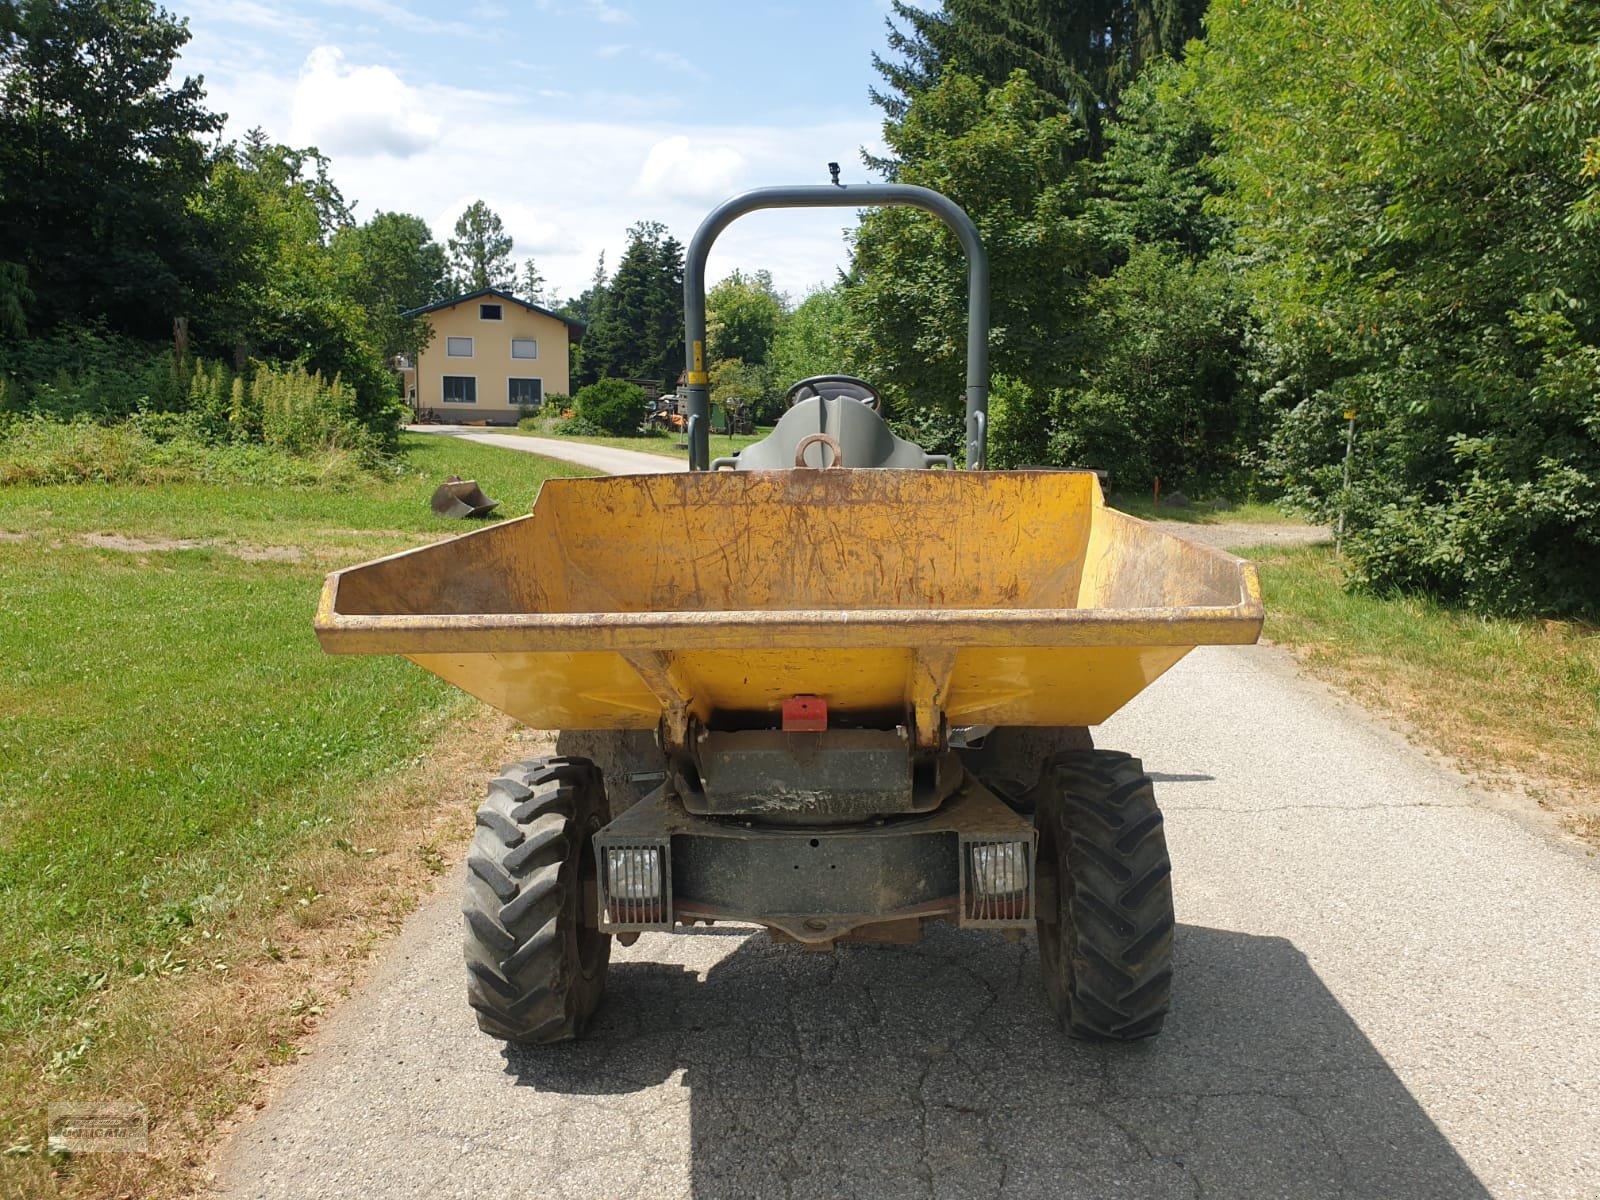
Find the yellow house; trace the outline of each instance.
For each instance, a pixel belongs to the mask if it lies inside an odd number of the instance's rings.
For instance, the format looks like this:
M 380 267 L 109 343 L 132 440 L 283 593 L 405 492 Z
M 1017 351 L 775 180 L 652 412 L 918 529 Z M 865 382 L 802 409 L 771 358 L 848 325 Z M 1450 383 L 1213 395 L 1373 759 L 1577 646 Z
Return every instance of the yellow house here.
M 569 393 L 569 342 L 581 341 L 584 325 L 497 289 L 481 289 L 404 313 L 425 319 L 434 331 L 426 347 L 403 372 L 408 402 L 420 418 L 429 414 L 446 422 L 486 421 L 495 424 L 515 424 L 523 406 L 540 407 L 546 395 Z

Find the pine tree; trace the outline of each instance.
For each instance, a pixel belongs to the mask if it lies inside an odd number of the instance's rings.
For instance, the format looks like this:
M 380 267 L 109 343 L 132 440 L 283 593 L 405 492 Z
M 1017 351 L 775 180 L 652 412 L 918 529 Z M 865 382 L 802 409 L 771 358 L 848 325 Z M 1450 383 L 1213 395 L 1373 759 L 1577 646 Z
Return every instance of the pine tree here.
M 1088 135 L 1083 149 L 1091 158 L 1101 155 L 1105 120 L 1114 114 L 1120 94 L 1147 62 L 1161 55 L 1178 56 L 1187 40 L 1200 35 L 1205 0 L 945 0 L 942 11 L 930 12 L 893 0 L 894 14 L 904 25 L 903 30 L 889 17 L 888 47 L 904 59 L 893 63 L 874 53 L 874 65 L 890 89 L 871 96 L 894 122 L 904 117 L 910 98 L 932 85 L 945 68 L 952 66 L 994 87 L 1002 83 L 1019 68 L 1077 119 Z M 894 175 L 894 160 L 873 160 L 872 165 Z

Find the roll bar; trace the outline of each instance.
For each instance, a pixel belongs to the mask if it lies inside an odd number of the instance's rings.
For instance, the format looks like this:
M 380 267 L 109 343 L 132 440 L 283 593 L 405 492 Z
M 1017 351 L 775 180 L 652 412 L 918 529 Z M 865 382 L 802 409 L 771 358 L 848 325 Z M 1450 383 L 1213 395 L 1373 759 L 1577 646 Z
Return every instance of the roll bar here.
M 690 470 L 709 470 L 709 379 L 706 359 L 705 266 L 711 246 L 724 229 L 739 217 L 761 209 L 787 208 L 912 206 L 932 213 L 950 227 L 961 243 L 968 261 L 968 323 L 965 436 L 967 468 L 980 469 L 985 465 L 988 393 L 989 271 L 986 253 L 974 223 L 957 204 L 932 189 L 902 184 L 867 184 L 775 187 L 752 190 L 722 203 L 706 217 L 691 239 L 686 256 L 684 282 L 689 460 Z

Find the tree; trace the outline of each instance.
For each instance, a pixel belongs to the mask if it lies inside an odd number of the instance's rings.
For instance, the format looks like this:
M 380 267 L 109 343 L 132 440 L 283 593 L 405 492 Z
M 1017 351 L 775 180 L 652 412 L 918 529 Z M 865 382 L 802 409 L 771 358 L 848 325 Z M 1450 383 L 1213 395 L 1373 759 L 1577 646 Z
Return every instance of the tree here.
M 751 366 L 760 366 L 766 362 L 770 346 L 785 317 L 785 303 L 775 290 L 770 272 L 762 270 L 748 276 L 737 270 L 709 290 L 706 300 L 707 316 L 707 354 L 709 360 L 738 359 Z
M 221 129 L 222 117 L 204 110 L 202 79 L 187 76 L 174 87 L 167 80 L 188 36 L 186 22 L 145 0 L 15 0 L 0 7 L 0 248 L 0 258 L 22 267 L 26 275 L 6 288 L 12 305 L 25 305 L 31 329 L 47 329 L 62 322 L 104 317 L 113 330 L 149 337 L 170 336 L 174 318 L 186 314 L 196 290 L 206 285 L 185 203 L 205 178 L 208 154 L 202 138 Z
M 330 243 L 338 285 L 345 295 L 363 308 L 372 337 L 386 360 L 398 354 L 416 354 L 421 348 L 429 328 L 422 320 L 403 318 L 400 313 L 446 298 L 450 293 L 450 277 L 444 249 L 435 241 L 425 221 L 411 214 L 379 212 L 362 225 L 337 229 Z
M 1216 169 L 1214 131 L 1191 89 L 1184 87 L 1181 70 L 1171 62 L 1154 63 L 1124 94 L 1116 121 L 1107 125 L 1105 154 L 1093 169 L 1089 216 L 1117 262 L 1124 261 L 1136 246 L 1158 246 L 1193 261 L 1232 247 L 1232 228 L 1216 205 L 1226 189 Z
M 1248 279 L 1271 352 L 1271 395 L 1284 415 L 1267 453 L 1267 466 L 1293 497 L 1325 514 L 1347 506 L 1350 551 L 1358 578 L 1379 586 L 1422 589 L 1450 602 L 1496 611 L 1600 613 L 1600 423 L 1594 412 L 1600 380 L 1600 152 L 1600 9 L 1579 0 L 1519 0 L 1475 7 L 1416 0 L 1312 0 L 1300 5 L 1218 3 L 1210 17 L 1208 42 L 1184 65 L 1199 106 L 1215 120 L 1229 215 L 1253 269 Z M 1357 413 L 1356 487 L 1342 494 L 1344 410 Z
M 1235 493 L 1246 478 L 1245 461 L 1259 439 L 1256 397 L 1247 375 L 1248 296 L 1240 280 L 1219 259 L 1187 260 L 1173 249 L 1145 243 L 1134 248 L 1128 261 L 1090 287 L 1089 350 L 1081 383 L 1054 396 L 1043 460 L 1034 445 L 1007 465 L 1042 461 L 1107 469 L 1119 490 L 1145 491 L 1159 477 L 1164 489 Z
M 502 220 L 481 200 L 475 200 L 459 217 L 454 226 L 454 236 L 448 239 L 450 261 L 457 290 L 464 293 L 489 288 L 511 291 L 515 284 L 516 273 L 510 259 L 513 240 L 504 230 Z
M 659 222 L 644 221 L 630 227 L 627 246 L 584 339 L 583 372 L 585 380 L 613 377 L 650 378 L 670 384 L 683 368 L 684 356 L 682 315 L 683 248 Z
M 229 146 L 218 157 L 209 180 L 190 205 L 216 264 L 217 286 L 197 300 L 194 336 L 196 351 L 228 358 L 239 372 L 253 359 L 297 363 L 330 379 L 339 375 L 358 397 L 357 419 L 384 438 L 393 434 L 392 412 L 397 396 L 394 377 L 385 366 L 383 338 L 397 335 L 398 322 L 374 321 L 359 269 L 340 270 L 352 246 L 368 243 L 403 243 L 427 232 L 416 219 L 387 213 L 370 238 L 349 228 L 347 206 L 328 178 L 328 161 L 315 151 L 272 144 L 256 129 L 241 146 Z M 395 280 L 370 281 L 371 288 L 391 288 Z M 346 254 L 334 249 L 343 240 Z
M 801 379 L 823 374 L 850 373 L 846 347 L 849 315 L 844 285 L 840 283 L 828 288 L 817 289 L 808 295 L 780 326 L 769 347 L 767 363 L 775 388 L 785 389 Z
M 604 249 L 599 255 L 590 286 L 575 298 L 564 303 L 556 310 L 563 315 L 582 323 L 588 329 L 596 323 L 604 302 L 608 285 Z M 584 342 L 575 338 L 569 341 L 569 378 L 575 386 L 585 382 L 593 382 L 596 377 L 590 374 L 585 366 L 586 352 Z
M 1100 264 L 1099 246 L 1082 220 L 1087 189 L 1088 169 L 1076 151 L 1084 135 L 1058 104 L 1019 71 L 1000 87 L 988 89 L 978 80 L 952 71 L 912 99 L 902 120 L 885 124 L 885 138 L 901 162 L 900 179 L 938 189 L 961 205 L 978 226 L 991 263 L 991 363 L 995 373 L 1015 376 L 1040 396 L 1071 378 L 1082 352 L 1085 288 Z M 947 447 L 959 437 L 966 355 L 966 260 L 953 233 L 929 215 L 906 208 L 886 208 L 865 213 L 856 235 L 852 267 L 860 282 L 847 291 L 851 332 L 848 357 L 889 393 L 897 416 L 934 422 L 918 434 L 931 446 Z
M 945 0 L 940 11 L 926 11 L 902 0 L 893 0 L 894 14 L 906 25 L 903 30 L 887 17 L 889 48 L 905 57 L 893 63 L 874 53 L 873 63 L 891 91 L 871 93 L 892 121 L 903 118 L 914 96 L 931 87 L 952 67 L 993 87 L 1005 83 L 1013 71 L 1020 69 L 1080 123 L 1087 135 L 1079 150 L 1097 158 L 1103 147 L 1102 131 L 1108 117 L 1115 112 L 1120 92 L 1136 78 L 1145 63 L 1164 55 L 1176 56 L 1188 40 L 1199 35 L 1207 0 L 994 0 Z
M 1235 491 L 1247 483 L 1247 461 L 1262 431 L 1250 352 L 1253 324 L 1248 314 L 1247 291 L 1237 273 L 1230 226 L 1213 208 L 1223 189 L 1212 162 L 1212 131 L 1192 96 L 1176 85 L 1171 62 L 1154 63 L 1125 93 L 1117 121 L 1107 125 L 1107 152 L 1091 169 L 1093 193 L 1085 215 L 1113 268 L 1089 286 L 1079 377 L 1047 397 L 1031 397 L 1014 386 L 997 401 L 991 421 L 994 461 L 1008 465 L 1045 461 L 1107 469 L 1118 488 L 1144 489 L 1157 477 L 1167 489 Z

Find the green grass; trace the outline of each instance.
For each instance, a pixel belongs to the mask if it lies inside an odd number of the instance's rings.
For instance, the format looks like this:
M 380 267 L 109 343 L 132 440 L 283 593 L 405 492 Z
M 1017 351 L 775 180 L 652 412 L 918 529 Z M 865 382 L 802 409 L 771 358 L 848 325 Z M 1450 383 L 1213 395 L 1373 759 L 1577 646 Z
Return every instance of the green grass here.
M 1149 497 L 1119 496 L 1110 506 L 1141 519 L 1171 521 L 1195 524 L 1301 524 L 1301 518 L 1287 513 L 1274 504 L 1261 502 L 1244 502 L 1223 510 L 1210 509 L 1202 502 L 1185 507 L 1155 506 Z
M 687 458 L 687 450 L 679 447 L 686 445 L 682 434 L 666 435 L 655 434 L 629 437 L 574 436 L 531 431 L 515 430 L 527 436 L 543 437 L 613 448 L 633 450 L 675 458 Z M 772 430 L 765 426 L 752 435 L 738 435 L 710 434 L 710 454 L 712 458 L 731 456 L 737 451 L 762 439 Z
M 1443 608 L 1423 598 L 1347 591 L 1337 556 L 1326 546 L 1245 552 L 1260 562 L 1267 612 L 1266 636 L 1295 650 L 1310 669 L 1376 709 L 1396 714 L 1430 744 L 1491 776 L 1511 770 L 1547 788 L 1575 830 L 1600 830 L 1600 630 L 1564 623 L 1486 618 Z
M 401 659 L 325 656 L 312 634 L 310 618 L 326 570 L 470 528 L 432 516 L 426 501 L 445 474 L 475 477 L 509 516 L 527 511 L 543 478 L 593 473 L 527 455 L 443 438 L 407 437 L 404 474 L 363 479 L 344 491 L 193 484 L 155 487 L 101 484 L 0 488 L 0 586 L 8 618 L 0 624 L 0 1049 L 10 1092 L 24 1057 L 55 1059 L 66 1082 L 93 1026 L 97 996 L 181 959 L 204 958 L 205 937 L 246 897 L 295 888 L 294 855 L 342 836 L 363 791 L 414 756 L 470 701 Z M 0 1094 L 0 1137 L 17 1133 L 18 1096 Z M 83 541 L 94 534 L 115 534 L 134 550 L 100 549 Z M 170 538 L 205 543 L 185 550 L 156 548 Z M 274 552 L 290 560 L 248 560 L 240 552 Z

